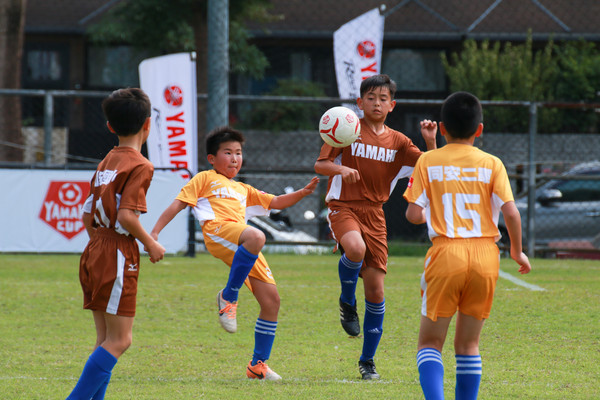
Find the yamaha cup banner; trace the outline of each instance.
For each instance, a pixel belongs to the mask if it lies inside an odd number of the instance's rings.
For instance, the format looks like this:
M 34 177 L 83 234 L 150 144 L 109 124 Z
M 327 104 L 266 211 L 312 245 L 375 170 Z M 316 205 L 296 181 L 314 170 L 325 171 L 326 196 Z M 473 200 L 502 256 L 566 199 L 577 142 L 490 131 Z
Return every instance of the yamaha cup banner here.
M 10 188 L 10 195 L 0 196 L 0 207 L 3 211 L 0 215 L 0 252 L 17 252 L 80 253 L 84 250 L 89 238 L 81 219 L 83 211 L 83 205 L 89 193 L 93 170 L 68 170 L 0 169 L 0 187 Z M 175 172 L 164 170 L 155 170 L 151 184 L 146 197 L 148 212 L 140 215 L 140 221 L 146 230 L 150 231 L 161 214 L 171 203 L 187 180 Z M 160 242 L 170 254 L 186 250 L 188 238 L 187 221 L 187 213 L 179 213 L 161 234 Z
M 179 53 L 144 60 L 139 64 L 140 84 L 141 88 L 148 94 L 152 104 L 151 129 L 147 144 L 149 158 L 156 168 L 163 167 L 184 168 L 195 174 L 197 170 L 197 101 L 196 78 L 195 53 Z M 179 171 L 182 177 L 190 179 L 190 174 L 185 171 Z
M 380 13 L 379 8 L 375 8 L 343 25 L 334 33 L 333 40 L 335 68 L 340 98 L 349 99 L 355 99 L 360 97 L 360 85 L 363 80 L 380 72 L 384 30 L 384 17 Z M 361 119 L 363 114 L 358 108 L 355 103 L 343 105 L 354 110 Z

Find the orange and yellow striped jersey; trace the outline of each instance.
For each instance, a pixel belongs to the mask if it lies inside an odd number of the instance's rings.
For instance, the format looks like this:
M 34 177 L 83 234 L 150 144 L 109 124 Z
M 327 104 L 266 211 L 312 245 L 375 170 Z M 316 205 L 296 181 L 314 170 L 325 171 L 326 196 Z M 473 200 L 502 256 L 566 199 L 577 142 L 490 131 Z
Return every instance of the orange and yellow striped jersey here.
M 450 238 L 477 238 L 490 237 L 498 240 L 500 236 L 497 226 L 500 209 L 503 204 L 514 199 L 505 167 L 498 158 L 469 145 L 461 144 L 448 144 L 442 148 L 424 153 L 418 160 L 404 195 L 406 200 L 425 209 L 429 238 L 444 236 Z
M 219 220 L 245 223 L 250 218 L 257 215 L 268 215 L 271 201 L 275 196 L 258 190 L 251 186 L 228 178 L 214 170 L 208 170 L 196 174 L 181 190 L 176 199 L 181 201 L 193 207 L 193 213 L 202 225 L 209 220 Z

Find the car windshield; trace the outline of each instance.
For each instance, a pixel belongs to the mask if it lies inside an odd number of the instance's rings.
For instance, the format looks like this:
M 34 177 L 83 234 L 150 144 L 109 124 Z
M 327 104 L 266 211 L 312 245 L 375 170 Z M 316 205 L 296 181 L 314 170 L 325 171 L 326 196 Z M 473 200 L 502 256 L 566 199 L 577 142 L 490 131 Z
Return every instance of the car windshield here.
M 538 189 L 538 197 L 546 192 L 553 190 L 560 192 L 560 196 L 555 199 L 556 201 L 563 202 L 573 202 L 596 201 L 600 201 L 600 179 L 553 179 Z M 583 176 L 587 175 L 600 178 L 600 170 L 586 170 L 588 171 L 572 172 L 569 173 L 565 176 L 574 175 Z

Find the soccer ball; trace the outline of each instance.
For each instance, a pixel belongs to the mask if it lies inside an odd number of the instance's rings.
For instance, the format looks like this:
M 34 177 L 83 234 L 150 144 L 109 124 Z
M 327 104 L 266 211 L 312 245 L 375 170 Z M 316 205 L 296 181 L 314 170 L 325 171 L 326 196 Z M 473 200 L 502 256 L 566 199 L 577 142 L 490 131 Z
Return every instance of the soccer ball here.
M 319 132 L 323 140 L 329 145 L 333 147 L 346 147 L 353 143 L 360 135 L 360 122 L 358 117 L 351 109 L 341 106 L 336 106 L 326 111 L 322 116 L 319 123 Z

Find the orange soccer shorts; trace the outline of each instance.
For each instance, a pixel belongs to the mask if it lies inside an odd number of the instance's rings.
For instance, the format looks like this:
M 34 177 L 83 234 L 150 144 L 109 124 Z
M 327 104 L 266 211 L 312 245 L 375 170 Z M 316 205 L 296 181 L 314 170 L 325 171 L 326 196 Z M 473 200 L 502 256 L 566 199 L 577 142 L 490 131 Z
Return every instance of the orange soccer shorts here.
M 84 308 L 104 312 L 115 315 L 131 317 L 135 316 L 136 306 L 137 284 L 140 265 L 139 249 L 136 241 L 133 237 L 120 234 L 111 229 L 98 228 L 86 247 L 81 257 L 79 275 L 84 297 Z
M 387 230 L 384 212 L 381 205 L 366 201 L 346 202 L 332 202 L 328 206 L 328 219 L 330 228 L 337 243 L 339 244 L 340 239 L 347 233 L 351 231 L 359 231 L 366 246 L 363 268 L 367 266 L 380 269 L 387 273 L 388 250 L 387 243 Z
M 422 307 L 421 314 L 434 321 L 439 317 L 452 317 L 457 309 L 462 313 L 481 320 L 489 317 L 492 305 L 495 288 L 499 272 L 499 249 L 492 238 L 456 239 L 438 237 L 433 239 L 433 246 L 428 250 L 425 261 L 425 269 L 421 279 Z
M 219 221 L 211 220 L 205 222 L 202 228 L 205 245 L 210 254 L 224 262 L 231 267 L 234 255 L 238 247 L 239 238 L 243 231 L 249 227 L 249 225 L 241 223 L 229 221 Z M 274 278 L 265 258 L 261 251 L 254 266 L 248 276 L 267 283 L 275 284 Z M 252 286 L 247 278 L 245 283 L 252 292 Z

